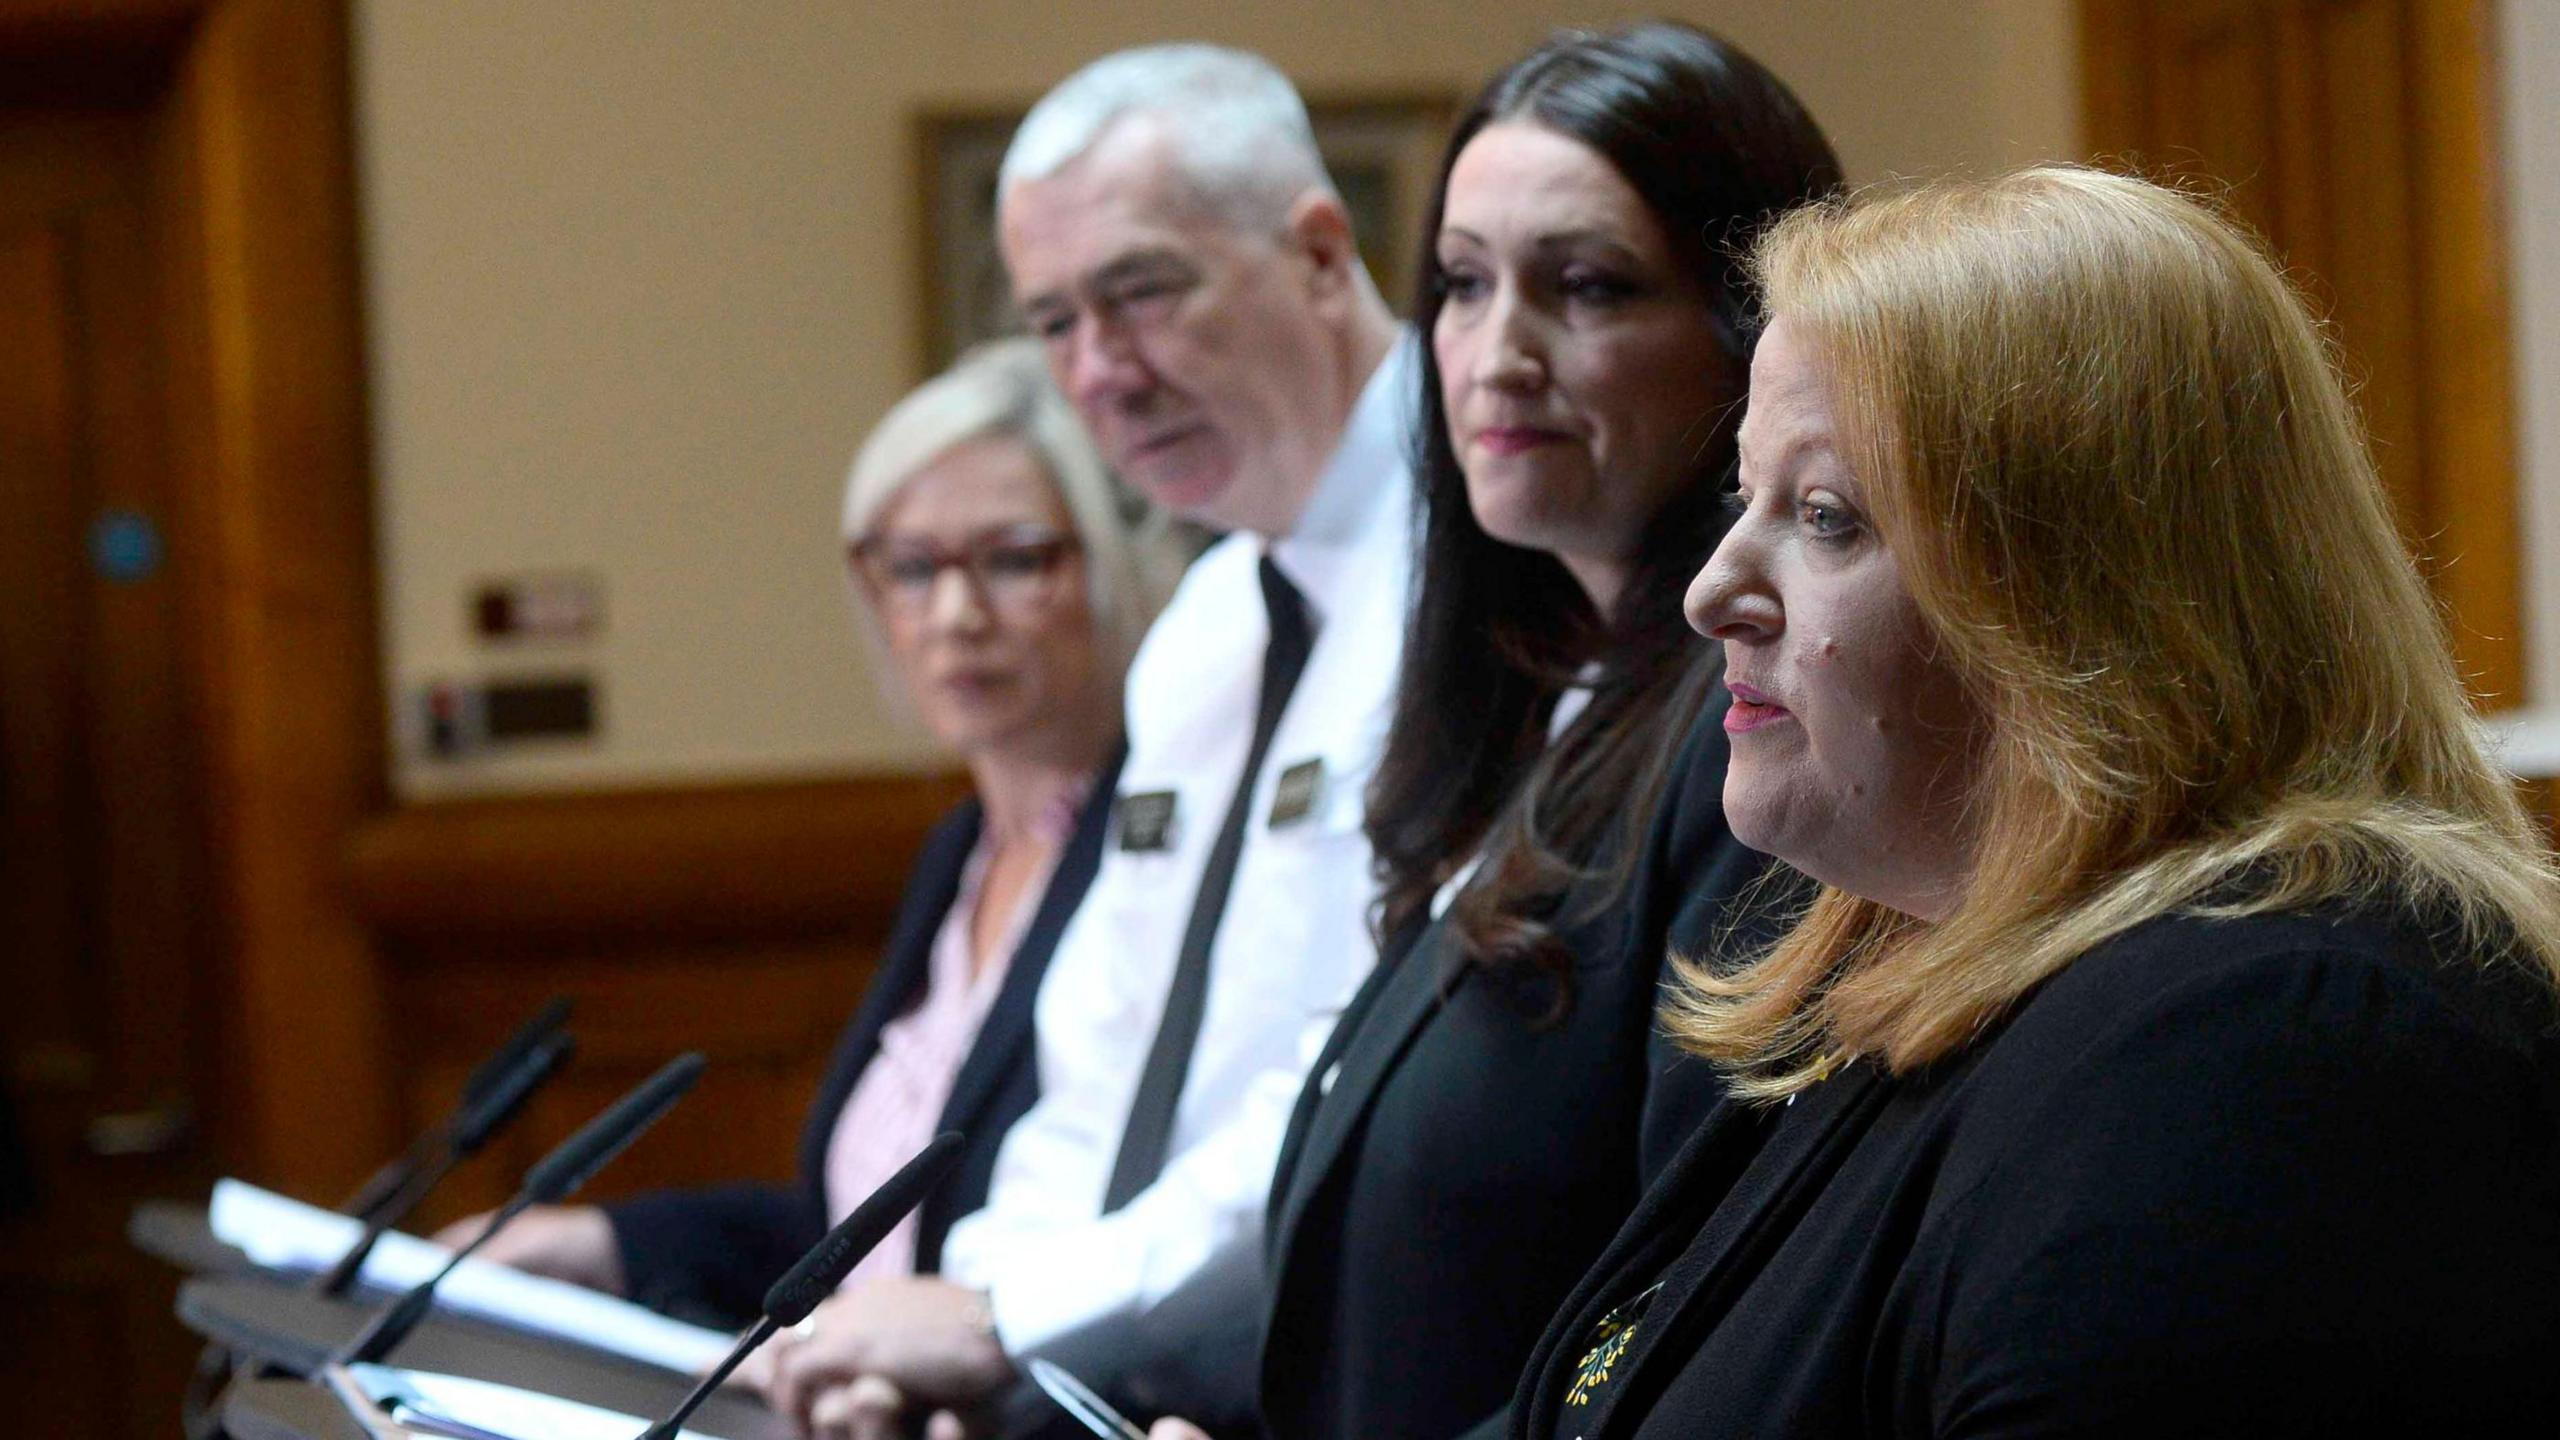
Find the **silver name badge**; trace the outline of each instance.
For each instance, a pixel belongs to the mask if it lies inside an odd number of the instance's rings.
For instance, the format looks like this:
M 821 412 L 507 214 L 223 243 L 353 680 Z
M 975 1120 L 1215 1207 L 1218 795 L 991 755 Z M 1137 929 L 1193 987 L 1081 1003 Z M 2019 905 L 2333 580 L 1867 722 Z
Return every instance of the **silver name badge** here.
M 1276 783 L 1268 824 L 1274 829 L 1304 821 L 1314 813 L 1323 793 L 1325 777 L 1322 759 L 1310 759 L 1289 766 L 1281 772 Z
M 1176 791 L 1165 790 L 1122 794 L 1117 802 L 1117 831 L 1119 848 L 1125 852 L 1140 853 L 1163 851 L 1171 847 L 1176 813 Z

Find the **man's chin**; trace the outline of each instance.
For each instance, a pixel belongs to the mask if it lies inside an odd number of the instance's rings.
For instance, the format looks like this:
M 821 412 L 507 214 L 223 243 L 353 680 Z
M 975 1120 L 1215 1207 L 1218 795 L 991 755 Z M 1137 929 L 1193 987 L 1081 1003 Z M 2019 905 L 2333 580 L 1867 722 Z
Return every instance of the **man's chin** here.
M 1184 518 L 1227 528 L 1234 522 L 1222 518 L 1220 501 L 1228 495 L 1232 476 L 1225 467 L 1197 466 L 1150 468 L 1139 465 L 1124 473 L 1156 504 Z

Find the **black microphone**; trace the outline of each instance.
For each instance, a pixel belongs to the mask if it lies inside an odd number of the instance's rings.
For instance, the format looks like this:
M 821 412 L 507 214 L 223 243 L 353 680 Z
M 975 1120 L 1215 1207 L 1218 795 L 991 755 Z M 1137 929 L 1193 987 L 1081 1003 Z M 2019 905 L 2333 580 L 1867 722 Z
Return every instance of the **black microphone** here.
M 851 1269 L 939 1184 L 958 1161 L 963 1141 L 958 1132 L 946 1132 L 937 1137 L 837 1225 L 768 1289 L 763 1302 L 764 1314 L 740 1336 L 727 1356 L 666 1416 L 641 1434 L 638 1440 L 675 1440 L 681 1426 L 745 1358 L 783 1327 L 799 1323 L 840 1286 Z
M 466 1079 L 454 1112 L 415 1138 L 406 1150 L 376 1171 L 340 1209 L 344 1213 L 369 1221 L 389 1208 L 414 1186 L 415 1176 L 449 1148 L 462 1113 L 515 1073 L 530 1054 L 565 1024 L 573 1006 L 567 997 L 556 997 L 531 1016 L 475 1068 Z M 410 1195 L 407 1203 L 414 1205 L 419 1195 Z
M 410 1332 L 431 1310 L 434 1291 L 454 1269 L 522 1211 L 534 1205 L 558 1203 L 629 1146 L 697 1082 L 706 1062 L 699 1053 L 689 1052 L 668 1062 L 653 1076 L 575 1132 L 528 1170 L 518 1191 L 464 1248 L 454 1254 L 435 1274 L 377 1312 L 370 1322 L 332 1357 L 332 1364 L 349 1364 L 379 1361 Z
M 462 1104 L 446 1123 L 447 1139 L 439 1154 L 367 1219 L 362 1233 L 330 1268 L 316 1277 L 310 1288 L 314 1293 L 335 1298 L 350 1289 L 381 1236 L 406 1218 L 457 1164 L 475 1154 L 522 1109 L 533 1094 L 575 1053 L 575 1038 L 562 1031 L 544 1036 L 529 1053 L 523 1054 L 510 1072 L 497 1077 L 475 1097 L 467 1084 Z

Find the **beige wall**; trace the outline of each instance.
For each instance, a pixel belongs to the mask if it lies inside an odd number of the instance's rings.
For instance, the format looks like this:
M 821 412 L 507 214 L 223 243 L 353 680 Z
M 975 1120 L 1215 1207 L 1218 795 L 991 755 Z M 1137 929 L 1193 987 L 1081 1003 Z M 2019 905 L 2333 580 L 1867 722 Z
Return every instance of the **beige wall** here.
M 2509 176 L 2516 362 L 2526 523 L 2530 537 L 2526 552 L 2528 607 L 2528 697 L 2560 726 L 2560 94 L 2549 82 L 2560 73 L 2560 8 L 2540 0 L 2507 0 L 2502 7 L 2506 157 Z
M 2549 81 L 2560 72 L 2560 7 L 2543 0 L 2507 0 L 2501 5 L 2505 158 L 2508 183 L 2522 510 L 2528 713 L 2508 719 L 2518 727 L 2509 756 L 2526 774 L 2560 777 L 2560 97 Z
M 867 425 L 911 382 L 919 318 L 910 118 L 922 106 L 1026 101 L 1085 58 L 1134 42 L 1201 37 L 1260 49 L 1316 91 L 1433 89 L 1461 95 L 1558 24 L 1603 22 L 1663 9 L 1519 0 L 1070 0 L 746 0 L 577 0 L 358 0 L 358 95 L 388 683 L 401 708 L 424 682 L 584 665 L 602 681 L 605 730 L 598 743 L 459 763 L 421 759 L 403 734 L 397 786 L 409 796 L 891 769 L 929 762 L 929 742 L 885 719 L 850 632 L 831 525 L 840 468 Z M 2074 152 L 2077 106 L 2070 0 L 1694 0 L 1676 12 L 1723 29 L 1790 79 L 1828 126 L 1855 176 L 2001 164 Z M 595 644 L 549 655 L 490 652 L 468 636 L 465 597 L 481 577 L 566 568 L 603 578 L 609 622 Z

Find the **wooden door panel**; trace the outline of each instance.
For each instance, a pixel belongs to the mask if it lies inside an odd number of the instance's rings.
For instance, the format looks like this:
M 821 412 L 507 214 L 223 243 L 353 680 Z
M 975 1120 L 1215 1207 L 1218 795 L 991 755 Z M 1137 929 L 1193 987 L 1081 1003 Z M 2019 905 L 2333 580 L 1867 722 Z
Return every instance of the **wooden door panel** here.
M 165 424 L 163 274 L 152 225 L 154 112 L 148 108 L 0 111 L 0 170 L 21 183 L 0 197 L 0 515 L 0 760 L 0 941 L 10 956 L 10 1003 L 0 1014 L 9 1086 L 22 1115 L 37 1204 L 0 1225 L 0 1313 L 10 1317 L 0 1348 L 19 1427 L 30 1434 L 165 1434 L 194 1344 L 167 1313 L 168 1276 L 124 1245 L 123 1216 L 142 1197 L 201 1195 L 213 1168 L 189 1141 L 187 1120 L 206 1083 L 204 951 L 190 917 L 201 903 L 202 843 L 191 802 L 192 736 L 178 674 L 179 617 L 166 564 L 104 572 L 90 561 L 92 526 L 111 509 L 160 524 L 171 485 Z
M 2333 329 L 2400 525 L 2450 610 L 2457 663 L 2484 696 L 2514 699 L 2520 687 L 2517 516 L 2506 342 L 2488 0 L 2082 0 L 2083 67 L 2090 148 L 2150 172 L 2197 182 L 2264 234 Z
M 16 1361 L 0 1362 L 0 1374 L 40 1382 L 41 1394 L 29 1394 L 40 1420 L 28 1425 L 19 1399 L 13 1397 L 13 1430 L 24 1435 L 99 1437 L 152 1433 L 137 1427 L 127 1390 L 136 1382 L 116 1369 L 124 1330 L 112 1287 L 87 1276 L 49 1277 L 10 1286 L 5 1309 L 0 1309 L 0 1343 Z M 163 1434 L 174 1420 L 174 1406 L 161 1411 Z
M 2272 234 L 2280 224 L 2277 203 L 2284 190 L 2283 119 L 2276 81 L 2276 36 L 2272 18 L 2251 5 L 2218 2 L 2165 6 L 2159 19 L 2160 53 L 2147 69 L 2152 77 L 2151 118 L 2162 140 L 2148 157 L 2168 173 L 2226 187 L 2236 213 L 2263 232 Z
M 87 507 L 76 539 L 93 547 L 92 528 L 107 521 L 140 522 L 126 537 L 157 536 L 159 556 L 132 555 L 135 571 L 105 576 L 96 560 L 82 566 L 87 644 L 83 651 L 90 794 L 97 854 L 95 944 L 106 961 L 98 970 L 100 1022 L 116 1038 L 117 1108 L 201 1107 L 211 1068 L 205 1017 L 217 1007 L 203 933 L 194 918 L 205 893 L 204 828 L 193 747 L 196 733 L 182 660 L 181 576 L 188 536 L 174 519 L 176 482 L 168 441 L 167 343 L 160 285 L 137 283 L 162 274 L 151 216 L 138 189 L 122 191 L 85 211 L 74 275 L 87 362 L 82 449 L 88 464 Z M 150 163 L 138 128 L 121 163 L 138 178 Z
M 158 274 L 147 209 L 146 114 L 109 129 L 92 120 L 75 128 L 86 147 L 36 146 L 81 172 L 83 184 L 33 192 L 73 208 L 28 214 L 22 195 L 0 219 L 0 510 L 11 517 L 0 545 L 0 727 L 8 937 L 26 983 L 0 1029 L 17 1037 L 22 1082 L 38 1090 L 76 1085 L 85 1103 L 107 1110 L 191 1099 L 205 1054 L 192 1026 L 205 992 L 200 939 L 189 915 L 200 902 L 203 846 L 192 784 L 191 729 L 179 667 L 177 594 L 166 561 L 107 576 L 90 560 L 93 526 L 112 513 L 164 529 L 169 498 Z
M 0 739 L 0 922 L 11 949 L 15 1001 L 0 1017 L 10 1061 L 8 1079 L 39 1114 L 51 1095 L 88 1097 L 103 1065 L 94 1028 L 84 1020 L 82 964 L 88 908 L 79 858 L 87 848 L 76 831 L 87 811 L 80 794 L 79 648 L 71 599 L 80 584 L 75 564 L 60 542 L 75 529 L 77 466 L 65 224 L 53 216 L 19 214 L 0 237 L 0 513 L 12 517 L 0 530 Z
M 16 1434 L 167 1435 L 195 1343 L 173 1322 L 169 1273 L 126 1250 L 120 1230 L 136 1197 L 201 1198 L 212 1173 L 207 1144 L 228 1143 L 242 1171 L 289 1187 L 350 1183 L 384 1153 L 392 1108 L 371 956 L 335 879 L 345 832 L 382 803 L 381 731 L 366 479 L 344 0 L 0 0 L 0 848 L 0 943 L 11 999 L 0 1011 L 0 1067 L 37 1194 L 0 1223 L 0 1369 Z M 163 564 L 93 577 L 87 555 L 94 521 L 118 511 L 156 520 Z M 204 1125 L 168 1124 L 193 1102 Z
M 2338 317 L 2349 366 L 2377 463 L 2392 494 L 2405 536 L 2424 549 L 2445 501 L 2432 485 L 2419 442 L 2419 322 L 2405 16 L 2397 0 L 2356 0 L 2314 6 L 2305 18 L 2316 62 L 2319 100 L 2312 156 L 2319 181 L 2316 226 L 2305 245 L 2321 258 L 2311 270 L 2315 291 Z

